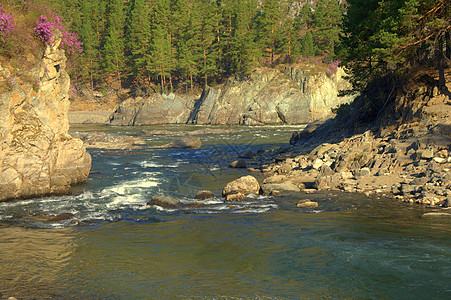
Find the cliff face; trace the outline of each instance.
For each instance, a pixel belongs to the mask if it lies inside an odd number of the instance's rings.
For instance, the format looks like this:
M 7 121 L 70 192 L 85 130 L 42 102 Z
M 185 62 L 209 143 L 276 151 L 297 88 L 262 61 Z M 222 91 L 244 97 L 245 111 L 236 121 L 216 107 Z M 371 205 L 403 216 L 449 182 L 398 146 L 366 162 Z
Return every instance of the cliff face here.
M 332 116 L 331 108 L 336 107 L 343 103 L 349 103 L 354 97 L 337 97 L 338 91 L 349 87 L 347 82 L 341 77 L 345 74 L 340 68 L 333 75 L 328 75 L 324 72 L 316 72 L 313 68 L 294 66 L 284 66 L 277 69 L 260 68 L 256 70 L 244 80 L 230 78 L 225 84 L 212 88 L 206 88 L 199 100 L 185 99 L 177 96 L 171 97 L 156 96 L 149 99 L 131 99 L 123 102 L 110 119 L 111 125 L 137 125 L 178 123 L 229 125 L 303 124 L 318 120 L 323 120 Z
M 0 82 L 3 87 L 7 87 L 0 96 L 0 201 L 17 198 L 27 198 L 53 194 L 69 193 L 71 185 L 86 182 L 91 166 L 91 157 L 86 151 L 81 140 L 72 138 L 68 133 L 69 126 L 67 113 L 69 108 L 68 92 L 70 83 L 70 78 L 65 70 L 66 62 L 64 51 L 59 49 L 61 40 L 56 34 L 53 43 L 47 46 L 41 62 L 33 69 L 29 71 L 22 71 L 21 75 L 12 77 L 8 68 L 0 66 Z

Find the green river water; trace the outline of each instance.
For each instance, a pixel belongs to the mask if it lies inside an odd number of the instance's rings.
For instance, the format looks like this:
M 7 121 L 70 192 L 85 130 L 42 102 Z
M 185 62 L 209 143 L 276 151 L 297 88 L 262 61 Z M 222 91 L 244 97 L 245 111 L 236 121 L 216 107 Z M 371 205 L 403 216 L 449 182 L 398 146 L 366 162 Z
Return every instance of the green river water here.
M 241 150 L 249 148 L 254 151 L 285 145 L 295 127 L 277 127 L 236 128 L 233 134 L 201 136 L 203 146 L 199 149 L 148 149 L 119 153 L 91 150 L 94 171 L 87 184 L 75 187 L 73 195 L 0 203 L 0 292 L 3 298 L 13 296 L 19 299 L 451 299 L 451 219 L 444 217 L 421 217 L 428 209 L 415 205 L 408 205 L 388 199 L 369 198 L 363 195 L 334 192 L 325 192 L 312 195 L 294 194 L 276 198 L 259 197 L 243 203 L 225 204 L 219 196 L 222 188 L 228 181 L 249 173 L 245 170 L 227 168 Z M 188 203 L 194 201 L 192 197 L 199 189 L 210 189 L 218 196 L 203 207 L 192 209 L 166 210 L 145 205 L 153 195 L 170 195 Z M 82 126 L 71 130 L 103 130 L 115 134 L 138 134 L 141 128 L 90 127 Z M 296 208 L 296 203 L 305 197 L 319 202 L 319 207 L 313 210 Z M 146 137 L 148 145 L 159 145 L 174 139 L 170 137 Z M 167 126 L 144 129 L 193 130 L 204 127 Z M 54 221 L 47 217 L 72 212 L 74 219 Z

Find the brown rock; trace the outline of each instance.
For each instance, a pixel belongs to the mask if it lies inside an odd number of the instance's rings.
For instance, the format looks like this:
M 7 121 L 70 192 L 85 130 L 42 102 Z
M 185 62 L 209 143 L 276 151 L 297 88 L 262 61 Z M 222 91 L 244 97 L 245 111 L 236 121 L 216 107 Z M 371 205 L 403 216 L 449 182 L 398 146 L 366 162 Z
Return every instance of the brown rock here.
M 200 200 L 204 200 L 212 198 L 216 197 L 215 196 L 211 191 L 207 190 L 203 190 L 198 192 L 197 193 L 194 197 L 194 199 Z
M 236 202 L 243 201 L 246 197 L 245 195 L 239 192 L 235 192 L 237 193 L 233 193 L 226 195 L 225 200 L 227 202 Z
M 297 207 L 302 208 L 312 208 L 310 209 L 317 208 L 319 206 L 317 202 L 311 201 L 307 199 L 308 200 L 302 200 L 297 203 Z

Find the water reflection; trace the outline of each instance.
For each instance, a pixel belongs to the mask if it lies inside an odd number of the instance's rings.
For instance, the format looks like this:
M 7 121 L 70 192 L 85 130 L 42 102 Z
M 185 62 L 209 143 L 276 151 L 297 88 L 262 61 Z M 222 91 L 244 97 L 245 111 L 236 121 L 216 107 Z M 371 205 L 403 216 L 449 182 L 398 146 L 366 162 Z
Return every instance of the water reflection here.
M 0 292 L 5 296 L 13 296 L 19 299 L 28 299 L 32 297 L 36 299 L 45 299 L 59 296 L 55 292 L 55 287 L 60 275 L 60 271 L 67 265 L 76 248 L 70 233 L 71 229 L 58 229 L 52 230 L 34 229 L 30 229 L 19 227 L 0 227 L 0 249 L 1 261 Z

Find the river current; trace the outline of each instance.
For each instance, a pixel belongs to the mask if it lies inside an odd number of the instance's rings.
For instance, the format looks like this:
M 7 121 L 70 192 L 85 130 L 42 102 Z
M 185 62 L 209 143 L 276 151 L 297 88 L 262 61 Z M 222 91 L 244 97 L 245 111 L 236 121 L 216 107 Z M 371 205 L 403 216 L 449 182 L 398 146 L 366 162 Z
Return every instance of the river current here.
M 246 202 L 227 204 L 220 198 L 221 191 L 227 182 L 250 173 L 243 169 L 232 169 L 227 166 L 242 150 L 249 149 L 255 152 L 283 146 L 297 127 L 235 127 L 233 133 L 201 136 L 201 149 L 150 149 L 127 151 L 90 150 L 93 160 L 92 172 L 87 183 L 76 187 L 70 195 L 0 203 L 0 298 L 12 296 L 22 299 L 445 299 L 451 297 L 451 219 L 444 217 L 421 217 L 430 209 L 381 198 L 370 198 L 363 195 L 334 192 L 311 194 L 293 194 L 275 198 L 258 196 Z M 191 203 L 196 192 L 204 189 L 212 190 L 218 197 L 204 202 L 205 206 L 195 208 L 165 209 L 146 205 L 153 195 L 165 195 L 176 197 L 186 204 Z M 113 134 L 137 134 L 144 129 L 191 130 L 204 128 L 180 126 L 126 128 L 81 126 L 71 131 L 94 130 L 108 131 Z M 145 139 L 150 146 L 158 146 L 178 137 L 152 136 Z M 303 209 L 295 207 L 298 200 L 309 198 L 320 204 L 317 209 Z M 261 181 L 260 173 L 251 173 Z

